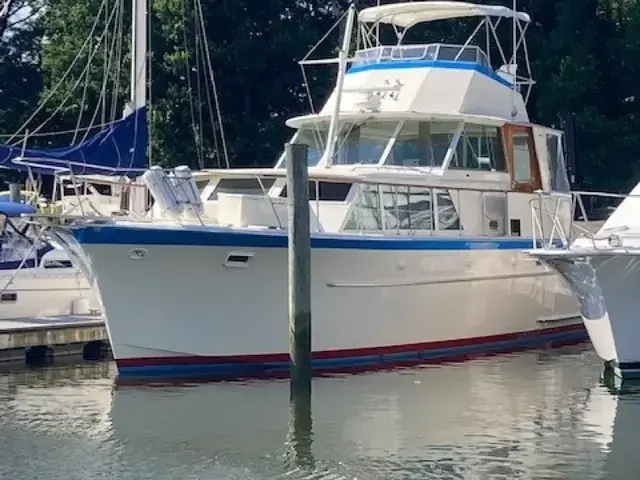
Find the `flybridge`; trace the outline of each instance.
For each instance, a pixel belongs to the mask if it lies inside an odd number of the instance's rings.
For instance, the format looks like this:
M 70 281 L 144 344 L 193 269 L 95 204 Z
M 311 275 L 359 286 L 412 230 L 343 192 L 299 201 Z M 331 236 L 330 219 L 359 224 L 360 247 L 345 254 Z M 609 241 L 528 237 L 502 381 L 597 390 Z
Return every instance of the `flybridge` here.
M 528 14 L 502 6 L 481 5 L 465 2 L 435 1 L 420 1 L 385 5 L 364 9 L 358 13 L 358 34 L 355 56 L 346 59 L 346 64 L 351 64 L 350 73 L 381 68 L 397 68 L 401 62 L 406 62 L 403 68 L 424 67 L 464 68 L 466 64 L 476 64 L 478 70 L 517 91 L 522 91 L 526 105 L 533 81 L 525 38 L 525 34 L 531 20 Z M 480 17 L 478 25 L 463 45 L 428 44 L 418 45 L 408 45 L 403 43 L 407 31 L 416 25 L 441 20 L 453 20 Z M 504 20 L 512 22 L 512 43 L 509 57 L 498 37 L 497 28 Z M 379 30 L 381 23 L 392 26 L 396 35 L 396 45 L 381 45 Z M 301 66 L 319 64 L 339 63 L 339 58 L 313 60 L 309 58 L 316 47 L 300 62 Z M 455 62 L 455 65 L 420 64 L 416 62 L 436 62 Z M 518 71 L 518 55 L 524 66 L 522 75 Z M 492 50 L 497 50 L 498 58 L 491 58 Z M 481 46 L 471 43 L 478 40 Z
M 494 72 L 490 64 L 487 54 L 479 47 L 471 45 L 427 44 L 428 45 L 419 45 L 379 46 L 356 52 L 354 62 L 347 72 L 348 74 L 376 70 L 386 70 L 416 68 L 438 68 L 460 70 L 476 71 L 509 88 L 513 87 L 512 76 Z M 520 87 L 516 84 L 515 88 L 520 92 Z
M 315 128 L 321 138 L 334 139 L 345 123 L 362 126 L 373 121 L 390 122 L 407 120 L 445 122 L 462 120 L 479 124 L 529 123 L 527 104 L 533 82 L 525 39 L 529 16 L 505 7 L 478 5 L 462 2 L 428 2 L 424 1 L 386 5 L 365 9 L 356 16 L 352 7 L 347 11 L 345 33 L 342 46 L 337 59 L 339 70 L 334 90 L 319 112 L 286 120 L 288 125 L 294 128 Z M 440 20 L 463 19 L 476 17 L 480 20 L 464 43 L 404 43 L 407 31 L 418 24 Z M 320 154 L 317 164 L 330 164 L 338 148 L 329 139 L 325 153 Z M 511 49 L 502 47 L 497 28 L 504 21 L 513 41 Z M 381 43 L 380 24 L 392 27 L 396 37 L 394 42 Z M 335 60 L 309 60 L 307 56 L 300 65 L 316 64 L 329 63 Z M 355 49 L 351 50 L 352 38 L 357 38 Z M 446 132 L 453 134 L 454 128 L 445 128 Z M 358 35 L 351 35 L 356 28 Z
M 418 61 L 417 55 L 424 56 L 418 60 L 436 61 L 452 61 L 462 63 L 475 63 L 492 74 L 491 46 L 495 45 L 500 56 L 501 65 L 495 72 L 496 76 L 505 80 L 516 88 L 526 85 L 525 104 L 528 99 L 531 86 L 533 82 L 525 39 L 525 33 L 530 21 L 529 15 L 503 6 L 479 5 L 463 2 L 422 1 L 379 6 L 362 10 L 358 16 L 360 31 L 359 41 L 365 48 L 356 54 L 356 61 L 359 53 L 381 46 L 379 36 L 379 24 L 387 24 L 393 27 L 397 40 L 396 49 L 402 44 L 407 31 L 415 25 L 440 20 L 449 20 L 476 17 L 481 17 L 480 21 L 463 45 L 411 45 L 412 50 L 396 50 L 396 56 L 391 51 L 391 59 L 396 60 L 400 57 L 408 56 L 409 60 Z M 512 49 L 511 55 L 508 59 L 497 35 L 497 27 L 505 19 L 512 20 Z M 517 76 L 517 54 L 522 49 L 525 63 L 526 75 Z M 480 42 L 485 50 L 472 44 L 484 33 L 484 39 Z M 380 56 L 384 58 L 386 52 L 382 51 Z

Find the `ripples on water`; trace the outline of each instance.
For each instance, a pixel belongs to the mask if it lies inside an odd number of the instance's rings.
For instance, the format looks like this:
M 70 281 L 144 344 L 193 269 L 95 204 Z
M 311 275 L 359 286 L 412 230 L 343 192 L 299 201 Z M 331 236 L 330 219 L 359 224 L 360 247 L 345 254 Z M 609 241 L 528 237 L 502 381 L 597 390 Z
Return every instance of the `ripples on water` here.
M 221 383 L 178 387 L 114 387 L 115 367 L 110 363 L 70 366 L 40 371 L 28 370 L 0 377 L 0 479 L 138 479 L 362 479 L 561 479 L 640 478 L 640 459 L 635 452 L 640 436 L 640 394 L 614 395 L 599 383 L 600 363 L 589 346 L 488 358 L 461 364 L 313 380 L 312 432 L 303 411 L 295 420 L 290 414 L 288 382 Z

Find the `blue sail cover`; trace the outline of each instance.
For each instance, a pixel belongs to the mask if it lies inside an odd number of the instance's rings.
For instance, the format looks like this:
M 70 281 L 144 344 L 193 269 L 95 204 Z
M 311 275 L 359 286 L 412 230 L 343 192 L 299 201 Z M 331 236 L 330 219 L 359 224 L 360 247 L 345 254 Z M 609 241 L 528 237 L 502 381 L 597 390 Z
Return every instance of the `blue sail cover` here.
M 0 214 L 11 218 L 15 217 L 19 217 L 23 214 L 36 214 L 36 209 L 32 206 L 28 204 L 13 202 L 4 201 L 0 201 Z
M 0 167 L 17 170 L 26 170 L 30 167 L 33 172 L 45 174 L 70 173 L 77 175 L 88 174 L 136 176 L 142 174 L 147 167 L 146 152 L 148 141 L 148 132 L 146 107 L 141 107 L 122 119 L 112 123 L 100 132 L 77 145 L 63 148 L 37 149 L 24 149 L 20 146 L 0 145 Z M 18 163 L 13 161 L 19 159 Z

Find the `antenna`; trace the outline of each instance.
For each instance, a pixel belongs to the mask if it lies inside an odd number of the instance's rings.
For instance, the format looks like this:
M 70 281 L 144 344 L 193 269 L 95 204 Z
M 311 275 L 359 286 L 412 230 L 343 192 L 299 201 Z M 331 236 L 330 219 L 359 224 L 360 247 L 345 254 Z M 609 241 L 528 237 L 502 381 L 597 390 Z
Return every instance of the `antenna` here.
M 347 67 L 348 54 L 353 27 L 355 12 L 355 2 L 352 2 L 348 10 L 345 32 L 341 49 L 338 54 L 339 64 L 338 76 L 335 89 L 333 110 L 327 136 L 327 142 L 325 151 L 321 160 L 329 168 L 332 163 L 339 131 L 338 128 L 340 107 L 343 90 L 344 79 Z

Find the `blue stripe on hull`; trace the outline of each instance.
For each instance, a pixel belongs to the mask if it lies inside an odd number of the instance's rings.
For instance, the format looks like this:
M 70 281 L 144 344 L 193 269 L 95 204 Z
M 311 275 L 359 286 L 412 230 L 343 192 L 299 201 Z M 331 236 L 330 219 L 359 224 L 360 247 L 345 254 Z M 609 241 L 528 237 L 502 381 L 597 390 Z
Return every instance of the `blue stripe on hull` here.
M 73 234 L 80 244 L 126 245 L 197 246 L 216 246 L 270 248 L 286 248 L 288 244 L 287 232 L 280 230 L 255 231 L 206 227 L 195 227 L 183 228 L 167 227 L 163 228 L 113 225 L 93 226 L 72 227 Z M 325 249 L 392 250 L 523 250 L 533 248 L 532 240 L 518 237 L 474 237 L 445 238 L 441 237 L 388 237 L 368 235 L 328 234 L 312 234 L 311 243 L 312 248 Z
M 417 365 L 437 361 L 442 362 L 466 358 L 472 356 L 505 353 L 545 346 L 551 343 L 556 346 L 580 343 L 588 339 L 586 331 L 580 324 L 562 330 L 514 339 L 446 348 L 349 357 L 312 359 L 312 363 L 315 373 L 328 373 L 353 370 L 361 371 L 405 365 Z M 211 378 L 209 379 L 249 377 L 276 377 L 288 374 L 290 366 L 288 362 L 233 362 L 199 363 L 155 365 L 127 366 L 118 365 L 119 377 L 125 379 L 143 378 L 166 379 Z

